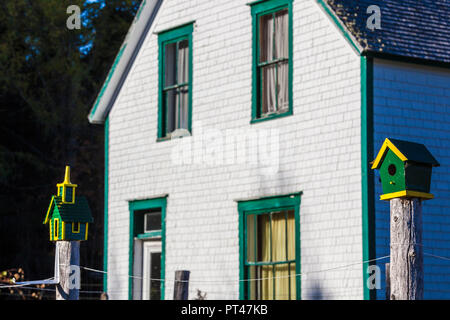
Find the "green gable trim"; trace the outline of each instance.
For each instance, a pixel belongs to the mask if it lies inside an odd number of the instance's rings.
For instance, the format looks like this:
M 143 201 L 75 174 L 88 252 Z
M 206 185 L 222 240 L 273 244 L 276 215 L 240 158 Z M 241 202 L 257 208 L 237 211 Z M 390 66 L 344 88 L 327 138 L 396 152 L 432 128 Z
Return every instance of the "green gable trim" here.
M 247 4 L 251 7 L 252 23 L 252 102 L 251 119 L 250 124 L 253 124 L 292 115 L 293 113 L 293 30 L 293 0 L 261 0 Z M 288 8 L 289 33 L 288 40 L 289 44 L 288 73 L 288 84 L 289 106 L 288 110 L 284 112 L 270 114 L 262 117 L 260 110 L 261 108 L 261 91 L 258 87 L 260 82 L 259 79 L 259 41 L 259 16 L 275 12 L 284 8 Z
M 104 133 L 104 245 L 103 268 L 104 272 L 103 277 L 103 291 L 107 293 L 107 282 L 108 260 L 108 192 L 109 188 L 108 184 L 109 178 L 108 180 L 109 168 L 109 117 L 107 117 L 105 122 Z
M 148 238 L 150 234 L 143 235 L 138 233 L 138 229 L 136 225 L 135 211 L 156 208 L 161 208 L 161 231 L 153 234 L 154 237 L 161 237 L 161 279 L 165 279 L 165 232 L 166 224 L 165 220 L 166 218 L 167 196 L 165 197 L 151 199 L 130 201 L 129 206 L 130 217 L 129 222 L 129 266 L 128 299 L 133 300 L 133 277 L 129 277 L 133 275 L 134 251 L 134 237 Z M 165 296 L 165 284 L 164 280 L 161 284 L 161 300 L 164 300 Z
M 262 214 L 272 210 L 293 209 L 295 217 L 295 236 L 296 248 L 295 252 L 296 258 L 296 274 L 301 274 L 300 243 L 300 217 L 299 215 L 302 192 L 292 194 L 266 197 L 252 200 L 238 200 L 239 224 L 239 252 L 240 256 L 239 273 L 239 299 L 242 300 L 248 298 L 245 293 L 247 282 L 247 278 L 245 265 L 247 232 L 246 227 L 246 218 L 247 214 Z M 298 275 L 296 278 L 296 295 L 297 299 L 301 299 L 301 279 Z
M 142 12 L 146 4 L 146 0 L 143 0 L 143 1 L 136 15 L 135 22 L 134 20 L 135 24 L 139 19 Z
M 113 64 L 103 85 L 101 90 L 97 98 L 93 108 L 89 116 L 90 118 L 94 115 L 103 95 L 106 90 L 107 86 L 108 86 L 111 79 L 118 64 L 127 45 L 126 42 L 122 47 L 117 55 Z
M 325 2 L 324 0 L 317 0 L 318 3 L 323 9 L 331 19 L 338 28 L 344 37 L 349 43 L 354 50 L 355 50 L 360 56 L 362 52 L 359 47 L 353 39 L 352 37 L 345 27 L 334 13 Z
M 374 174 L 370 164 L 373 158 L 373 143 L 374 139 L 373 130 L 373 59 L 361 55 L 361 149 L 362 199 L 362 209 L 363 261 L 367 261 L 375 258 L 375 214 L 374 191 Z M 368 266 L 373 263 L 363 263 L 363 291 L 365 300 L 372 300 L 376 298 L 376 291 L 368 289 L 367 282 L 369 277 L 368 270 Z

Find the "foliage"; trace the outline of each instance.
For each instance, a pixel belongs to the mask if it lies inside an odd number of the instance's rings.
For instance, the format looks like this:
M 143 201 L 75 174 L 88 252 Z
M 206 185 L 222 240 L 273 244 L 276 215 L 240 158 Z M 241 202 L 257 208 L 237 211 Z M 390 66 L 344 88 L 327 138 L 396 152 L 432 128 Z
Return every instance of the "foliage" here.
M 9 300 L 43 300 L 46 288 L 45 284 L 38 285 L 28 286 L 28 288 L 18 287 L 0 288 L 0 296 L 4 297 L 7 296 Z M 20 281 L 24 281 L 25 275 L 23 268 L 13 268 L 0 272 L 0 286 L 7 286 Z M 31 287 L 33 291 L 29 292 L 30 288 Z
M 65 164 L 71 166 L 72 182 L 78 183 L 78 193 L 87 196 L 94 218 L 94 223 L 90 229 L 90 239 L 81 246 L 81 263 L 96 268 L 102 268 L 103 235 L 103 127 L 88 124 L 87 116 L 123 40 L 140 3 L 140 0 L 110 0 L 106 1 L 62 0 L 2 0 L 0 4 L 0 221 L 1 244 L 0 268 L 5 269 L 19 264 L 28 271 L 28 278 L 42 278 L 52 273 L 54 250 L 54 245 L 48 241 L 48 229 L 42 222 L 52 194 L 56 194 L 56 183 L 63 181 Z M 67 15 L 66 10 L 69 5 L 79 5 L 83 12 L 82 29 L 69 30 L 66 26 Z

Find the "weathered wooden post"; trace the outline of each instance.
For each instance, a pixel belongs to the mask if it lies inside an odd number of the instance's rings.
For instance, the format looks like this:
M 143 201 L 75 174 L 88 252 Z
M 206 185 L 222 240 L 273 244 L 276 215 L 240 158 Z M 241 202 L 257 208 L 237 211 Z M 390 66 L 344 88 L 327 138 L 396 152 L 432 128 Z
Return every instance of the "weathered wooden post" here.
M 182 270 L 180 271 L 175 271 L 174 295 L 174 300 L 188 300 L 188 295 L 189 281 L 190 271 Z
M 87 240 L 88 234 L 88 226 L 93 220 L 86 198 L 82 196 L 75 196 L 75 191 L 78 185 L 70 183 L 70 167 L 66 165 L 65 177 L 64 182 L 57 184 L 57 196 L 53 195 L 45 217 L 44 224 L 49 224 L 50 241 L 56 241 L 56 250 L 55 254 L 59 257 L 59 283 L 56 288 L 56 300 L 79 300 L 80 276 L 80 241 Z
M 58 250 L 60 259 L 59 260 L 60 265 L 59 270 L 59 275 L 60 283 L 56 285 L 56 300 L 79 300 L 79 288 L 80 280 L 79 276 L 80 274 L 79 270 L 80 260 L 80 241 L 56 241 L 56 250 Z
M 390 300 L 390 263 L 386 263 L 385 266 L 385 274 L 386 280 L 385 278 L 386 288 L 386 300 Z
M 390 300 L 416 300 L 423 299 L 423 259 L 422 236 L 422 200 L 432 199 L 433 195 L 429 193 L 430 189 L 432 167 L 440 165 L 424 145 L 411 142 L 392 139 L 386 139 L 372 165 L 372 169 L 379 169 L 383 192 L 379 199 L 383 200 L 390 200 L 390 268 L 389 272 Z

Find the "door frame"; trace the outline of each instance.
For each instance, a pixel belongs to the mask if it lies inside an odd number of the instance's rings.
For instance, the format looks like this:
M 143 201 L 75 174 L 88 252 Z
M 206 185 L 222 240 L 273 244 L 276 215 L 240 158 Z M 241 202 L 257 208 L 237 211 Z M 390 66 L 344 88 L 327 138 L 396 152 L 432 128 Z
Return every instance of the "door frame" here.
M 161 275 L 160 279 L 165 279 L 165 256 L 166 214 L 167 200 L 168 194 L 163 197 L 141 200 L 129 201 L 129 211 L 130 215 L 129 222 L 129 256 L 128 299 L 133 301 L 133 296 L 134 278 L 131 276 L 135 275 L 134 269 L 135 243 L 135 239 L 142 240 L 160 239 L 161 243 Z M 143 217 L 138 215 L 140 213 L 136 211 L 151 209 L 161 208 L 161 231 L 154 231 L 150 233 L 143 233 L 143 229 L 140 228 L 139 223 L 143 221 Z M 165 296 L 165 285 L 164 281 L 161 281 L 161 300 L 164 300 Z
M 149 290 L 145 291 L 145 288 L 150 288 L 151 270 L 150 272 L 152 264 L 151 258 L 151 253 L 162 253 L 162 242 L 158 240 L 153 241 L 147 240 L 148 241 L 143 241 L 142 248 L 142 283 L 141 294 L 142 300 L 150 300 L 150 296 L 151 294 Z M 160 263 L 161 265 L 161 261 L 162 263 L 161 258 Z M 147 256 L 148 253 L 150 256 Z

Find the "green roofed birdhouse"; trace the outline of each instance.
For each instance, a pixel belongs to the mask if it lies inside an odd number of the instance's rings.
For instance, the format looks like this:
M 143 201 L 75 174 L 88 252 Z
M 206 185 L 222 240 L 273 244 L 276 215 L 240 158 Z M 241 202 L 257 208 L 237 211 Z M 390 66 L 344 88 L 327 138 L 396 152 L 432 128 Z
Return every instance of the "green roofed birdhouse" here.
M 70 182 L 70 168 L 68 165 L 66 168 L 64 182 L 57 184 L 57 196 L 53 195 L 43 223 L 45 224 L 49 224 L 50 241 L 78 241 L 87 240 L 88 236 L 88 225 L 94 221 L 86 198 L 82 196 L 77 196 L 76 191 L 77 185 Z
M 433 195 L 430 192 L 430 185 L 431 181 L 432 167 L 440 165 L 437 161 L 423 144 L 393 139 L 386 138 L 376 158 L 373 162 L 372 169 L 379 169 L 383 193 L 380 197 L 381 200 L 387 200 L 395 198 L 411 198 L 432 199 Z

